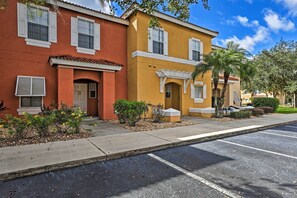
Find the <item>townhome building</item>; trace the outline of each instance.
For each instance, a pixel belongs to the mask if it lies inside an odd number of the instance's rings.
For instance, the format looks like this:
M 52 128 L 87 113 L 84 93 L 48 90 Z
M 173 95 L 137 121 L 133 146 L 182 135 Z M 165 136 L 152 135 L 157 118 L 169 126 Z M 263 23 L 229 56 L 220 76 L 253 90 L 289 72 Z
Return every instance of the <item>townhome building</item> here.
M 180 111 L 182 115 L 193 115 L 197 116 L 210 117 L 214 111 L 212 107 L 212 81 L 210 72 L 203 76 L 199 76 L 193 81 L 191 75 L 195 66 L 203 60 L 203 55 L 208 54 L 212 49 L 212 39 L 219 33 L 190 23 L 184 22 L 163 13 L 155 12 L 154 16 L 158 18 L 160 25 L 157 29 L 149 26 L 150 16 L 139 10 L 131 9 L 122 14 L 122 19 L 128 19 L 130 23 L 128 27 L 128 48 L 127 52 L 128 62 L 128 99 L 133 100 L 144 101 L 155 105 L 162 104 L 166 109 L 172 108 Z
M 9 0 L 6 10 L 0 11 L 0 82 L 0 99 L 4 100 L 6 105 L 9 109 L 6 113 L 17 115 L 21 115 L 25 112 L 36 114 L 41 111 L 41 106 L 53 103 L 63 103 L 70 106 L 75 105 L 87 111 L 88 115 L 98 116 L 102 119 L 114 119 L 113 104 L 117 99 L 124 99 L 128 98 L 127 85 L 127 29 L 129 21 L 80 6 L 59 0 L 50 0 L 45 6 L 38 6 L 19 3 L 17 0 Z

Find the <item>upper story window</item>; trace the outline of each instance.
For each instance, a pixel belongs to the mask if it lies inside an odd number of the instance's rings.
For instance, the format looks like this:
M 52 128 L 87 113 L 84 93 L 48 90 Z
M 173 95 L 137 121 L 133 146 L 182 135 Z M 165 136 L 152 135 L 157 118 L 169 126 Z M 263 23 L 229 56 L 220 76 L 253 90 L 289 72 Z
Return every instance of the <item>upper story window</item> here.
M 78 19 L 78 47 L 80 47 L 90 49 L 94 49 L 94 23 L 89 21 L 81 20 L 83 19 Z
M 201 61 L 202 54 L 203 50 L 203 44 L 199 39 L 191 38 L 189 40 L 189 60 L 197 61 Z
M 157 29 L 149 28 L 148 31 L 149 32 L 148 37 L 148 52 L 152 52 L 152 53 L 164 55 L 168 55 L 168 32 L 167 32 L 162 29 Z
M 164 31 L 160 29 L 154 29 L 153 32 L 153 36 L 152 34 L 153 40 L 153 53 L 162 54 L 164 54 Z
M 49 41 L 49 14 L 48 10 L 39 9 L 31 6 L 28 6 L 27 12 L 28 30 L 28 38 L 31 39 L 43 41 Z
M 194 40 L 192 40 L 192 60 L 196 61 L 200 61 L 200 41 Z
M 94 20 L 77 16 L 79 17 L 71 17 L 71 46 L 76 46 L 78 54 L 79 53 L 92 54 L 93 56 L 96 52 L 96 50 L 100 50 L 100 24 L 96 24 Z
M 48 7 L 36 6 L 31 5 L 29 6 L 21 3 L 17 3 L 18 36 L 24 38 L 25 38 L 26 44 L 41 47 L 50 48 L 51 43 L 57 43 L 57 15 L 55 12 L 51 12 Z

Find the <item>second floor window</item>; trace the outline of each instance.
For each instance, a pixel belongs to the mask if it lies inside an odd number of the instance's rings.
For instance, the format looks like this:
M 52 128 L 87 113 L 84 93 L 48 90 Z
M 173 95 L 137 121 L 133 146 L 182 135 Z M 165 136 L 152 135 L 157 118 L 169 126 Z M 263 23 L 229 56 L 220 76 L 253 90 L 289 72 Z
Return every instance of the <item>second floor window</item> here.
M 196 61 L 200 61 L 200 42 L 196 40 L 192 40 L 192 60 Z
M 41 9 L 33 7 L 28 6 L 27 12 L 28 26 L 28 38 L 31 39 L 43 41 L 49 42 L 49 12 L 46 10 Z
M 162 54 L 164 54 L 164 31 L 159 29 L 155 29 L 154 28 L 152 37 L 153 41 L 153 53 Z
M 94 49 L 94 23 L 92 22 L 87 21 L 80 19 L 78 21 L 78 47 L 90 49 Z

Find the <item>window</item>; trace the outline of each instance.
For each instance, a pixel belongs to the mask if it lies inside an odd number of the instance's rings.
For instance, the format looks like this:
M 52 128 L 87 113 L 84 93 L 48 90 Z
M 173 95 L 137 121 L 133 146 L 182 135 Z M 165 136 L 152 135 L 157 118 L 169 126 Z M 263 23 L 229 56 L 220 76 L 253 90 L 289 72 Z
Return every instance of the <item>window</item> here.
M 192 40 L 192 60 L 196 61 L 200 61 L 200 42 L 196 40 Z
M 19 107 L 21 108 L 17 110 L 21 116 L 23 112 L 26 112 L 34 114 L 38 113 L 42 110 L 40 108 L 43 104 L 43 98 L 46 94 L 45 89 L 45 78 L 43 77 L 20 76 L 19 76 L 18 75 L 17 79 L 15 95 L 19 97 L 20 98 L 20 102 Z
M 166 85 L 166 94 L 165 92 L 166 98 L 171 98 L 171 85 Z
M 31 39 L 36 40 L 49 42 L 49 12 L 46 10 L 41 9 L 29 6 L 28 7 L 27 11 L 28 31 L 28 38 Z
M 20 102 L 20 107 L 41 107 L 42 105 L 42 97 L 21 97 Z
M 198 99 L 203 99 L 203 87 L 201 86 L 195 86 L 195 98 Z
M 164 54 L 164 31 L 159 29 L 153 29 L 153 33 L 152 37 L 153 41 L 153 53 L 162 54 Z
M 97 94 L 96 83 L 89 83 L 89 98 L 96 98 L 97 96 L 96 97 Z
M 87 20 L 78 19 L 78 47 L 89 49 L 94 49 L 94 24 L 93 22 L 85 21 Z

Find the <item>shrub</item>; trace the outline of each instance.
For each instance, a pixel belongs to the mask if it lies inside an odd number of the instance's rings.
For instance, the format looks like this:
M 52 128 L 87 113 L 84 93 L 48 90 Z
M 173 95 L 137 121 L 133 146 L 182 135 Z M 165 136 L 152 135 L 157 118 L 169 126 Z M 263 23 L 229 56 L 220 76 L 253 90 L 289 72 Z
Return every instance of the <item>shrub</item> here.
M 272 107 L 262 106 L 256 108 L 261 109 L 263 110 L 265 114 L 272 113 L 274 112 Z
M 156 123 L 159 123 L 164 116 L 164 112 L 162 111 L 163 107 L 163 105 L 161 104 L 157 104 L 159 105 L 152 105 L 152 121 Z
M 44 116 L 38 115 L 34 115 L 34 116 L 30 114 L 26 113 L 24 115 L 25 120 L 26 119 L 28 126 L 32 127 L 37 132 L 40 137 L 44 137 L 48 135 L 49 133 L 49 129 L 52 124 L 53 124 L 54 118 L 53 114 L 46 115 Z
M 25 131 L 28 127 L 27 125 L 27 121 L 23 118 L 13 117 L 15 116 L 10 115 L 6 115 L 6 118 L 7 122 L 2 125 L 6 128 L 7 128 L 9 133 L 16 136 L 17 139 L 23 138 L 25 135 Z
M 252 114 L 251 111 L 243 110 L 244 111 L 235 112 L 231 112 L 230 115 L 231 118 L 238 119 L 250 118 Z
M 80 131 L 80 125 L 82 121 L 84 116 L 86 116 L 86 112 L 77 107 L 73 107 L 72 109 L 72 113 L 69 116 L 65 124 L 67 125 L 75 131 L 72 132 L 76 133 L 79 133 Z
M 265 106 L 273 108 L 273 112 L 275 112 L 277 109 L 279 105 L 279 100 L 276 98 L 254 98 L 252 99 L 254 107 L 261 107 Z
M 118 117 L 120 123 L 126 123 L 130 126 L 135 126 L 138 121 L 140 120 L 142 115 L 148 111 L 148 106 L 145 102 L 141 101 L 141 102 L 136 101 L 118 100 L 114 105 L 114 111 L 115 113 Z
M 260 117 L 258 116 L 264 115 L 264 111 L 262 109 L 258 108 L 253 108 L 255 109 L 251 109 L 253 110 L 251 111 L 253 116 Z

